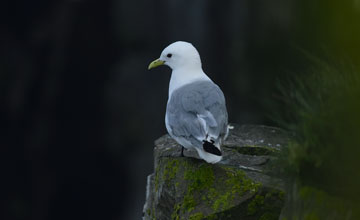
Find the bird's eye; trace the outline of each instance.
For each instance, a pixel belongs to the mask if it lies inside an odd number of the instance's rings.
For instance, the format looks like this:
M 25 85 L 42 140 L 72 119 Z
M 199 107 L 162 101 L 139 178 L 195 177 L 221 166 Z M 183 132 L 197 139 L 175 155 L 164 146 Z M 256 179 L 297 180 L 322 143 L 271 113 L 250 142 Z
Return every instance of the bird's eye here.
M 172 54 L 170 53 L 166 55 L 168 56 L 166 57 L 171 58 L 172 56 Z

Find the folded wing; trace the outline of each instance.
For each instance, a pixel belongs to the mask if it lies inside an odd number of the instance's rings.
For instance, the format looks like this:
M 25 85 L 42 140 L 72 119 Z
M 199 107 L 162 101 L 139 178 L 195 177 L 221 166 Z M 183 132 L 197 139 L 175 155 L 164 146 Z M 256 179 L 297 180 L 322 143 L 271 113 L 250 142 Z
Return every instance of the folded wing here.
M 217 85 L 210 81 L 199 81 L 184 86 L 174 91 L 168 103 L 166 115 L 166 126 L 171 136 L 186 147 L 191 147 L 185 145 L 191 145 L 194 147 L 203 148 L 203 141 L 213 142 L 217 146 L 220 144 L 227 131 L 228 118 L 226 108 L 224 95 Z

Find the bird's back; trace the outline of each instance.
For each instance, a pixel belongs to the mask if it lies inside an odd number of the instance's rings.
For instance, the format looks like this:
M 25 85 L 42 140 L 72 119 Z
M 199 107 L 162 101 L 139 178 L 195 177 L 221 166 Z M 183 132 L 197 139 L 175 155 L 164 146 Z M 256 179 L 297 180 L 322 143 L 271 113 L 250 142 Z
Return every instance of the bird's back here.
M 202 147 L 202 141 L 210 136 L 217 145 L 222 141 L 227 132 L 228 117 L 223 93 L 219 87 L 211 81 L 207 80 L 201 80 L 187 84 L 175 90 L 170 97 L 167 105 L 166 118 L 166 126 L 170 135 L 174 137 L 180 137 L 190 141 L 194 147 Z

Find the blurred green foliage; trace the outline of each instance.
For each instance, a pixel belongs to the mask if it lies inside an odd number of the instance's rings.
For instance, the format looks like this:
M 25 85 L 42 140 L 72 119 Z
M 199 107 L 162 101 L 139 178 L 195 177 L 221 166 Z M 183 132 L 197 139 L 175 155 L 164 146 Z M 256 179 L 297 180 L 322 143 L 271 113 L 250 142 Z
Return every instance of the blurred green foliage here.
M 342 1 L 334 0 L 304 0 L 298 2 L 295 11 L 296 17 L 294 21 L 294 28 L 292 32 L 295 44 L 303 47 L 312 51 L 326 49 L 332 54 L 345 56 L 354 63 L 360 61 L 360 55 L 359 51 L 360 47 L 360 28 L 359 24 L 360 20 L 360 0 L 346 0 Z
M 309 73 L 300 75 L 278 84 L 279 93 L 278 97 L 282 103 L 282 109 L 279 109 L 274 117 L 277 122 L 295 134 L 295 138 L 279 160 L 285 176 L 292 177 L 290 197 L 299 197 L 300 199 L 289 198 L 289 202 L 304 203 L 302 207 L 310 202 L 315 204 L 311 205 L 312 209 L 318 205 L 325 209 L 318 208 L 312 215 L 327 213 L 336 219 L 334 215 L 345 217 L 341 214 L 335 214 L 326 210 L 331 206 L 323 206 L 322 203 L 328 203 L 330 195 L 335 196 L 336 206 L 344 206 L 350 208 L 352 213 L 349 219 L 355 219 L 354 216 L 360 216 L 351 210 L 357 208 L 345 206 L 345 203 L 357 204 L 360 200 L 360 162 L 359 158 L 360 154 L 360 73 L 355 66 L 344 64 L 334 64 L 329 61 L 324 61 L 308 55 L 314 63 Z M 309 214 L 306 209 L 301 209 L 300 214 L 298 209 L 289 211 L 294 216 L 306 213 Z M 305 189 L 312 189 L 307 191 L 306 196 L 300 196 Z M 346 209 L 340 213 L 345 213 L 350 210 Z M 297 187 L 292 186 L 296 183 Z
M 271 117 L 278 125 L 294 133 L 294 138 L 287 148 L 280 155 L 277 165 L 281 167 L 283 177 L 287 180 L 287 193 L 286 204 L 282 214 L 282 219 L 360 219 L 360 160 L 360 52 L 360 1 L 356 0 L 337 1 L 333 0 L 321 0 L 315 1 L 305 0 L 298 4 L 295 11 L 296 16 L 292 32 L 295 47 L 301 48 L 303 57 L 307 60 L 302 68 L 292 68 L 296 71 L 285 71 L 287 76 L 282 78 L 277 85 L 277 91 L 273 96 L 277 101 Z M 270 104 L 274 104 L 274 99 L 269 99 Z
M 285 84 L 279 83 L 280 96 L 286 107 L 277 117 L 279 122 L 288 129 L 293 131 L 296 135 L 296 142 L 292 143 L 288 153 L 288 164 L 291 168 L 291 172 L 295 172 L 301 178 L 302 182 L 321 186 L 335 192 L 345 193 L 352 197 L 354 194 L 352 188 L 360 185 L 360 173 L 356 168 L 360 167 L 360 120 L 360 73 L 353 68 L 348 68 L 343 65 L 331 65 L 324 61 L 316 60 L 317 65 L 310 74 L 296 77 Z

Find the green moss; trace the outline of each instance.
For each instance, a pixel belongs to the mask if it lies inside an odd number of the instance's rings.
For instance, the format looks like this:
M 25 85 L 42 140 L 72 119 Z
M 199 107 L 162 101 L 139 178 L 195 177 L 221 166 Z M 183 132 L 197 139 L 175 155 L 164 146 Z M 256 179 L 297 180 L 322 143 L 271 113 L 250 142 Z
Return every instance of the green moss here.
M 155 171 L 155 191 L 157 192 L 159 188 L 160 174 L 160 166 L 158 166 Z
M 247 178 L 245 173 L 243 171 L 232 168 L 226 167 L 222 167 L 226 171 L 225 183 L 224 185 L 227 192 L 223 192 L 218 190 L 209 190 L 209 200 L 213 201 L 212 208 L 215 212 L 222 210 L 228 209 L 233 203 L 236 198 L 242 196 L 246 193 L 250 193 L 255 194 L 258 190 L 261 185 L 260 183 L 254 183 L 251 179 Z M 224 183 L 219 183 L 222 184 Z
M 256 195 L 254 199 L 248 204 L 247 214 L 249 215 L 253 215 L 257 213 L 260 206 L 261 208 L 264 204 L 264 196 L 258 195 Z
M 231 168 L 226 168 L 226 174 L 227 176 L 226 185 L 231 187 L 232 195 L 237 194 L 241 197 L 245 192 L 256 193 L 261 186 L 261 183 L 257 183 L 248 178 L 247 178 L 246 174 L 242 170 L 238 170 Z
M 245 146 L 231 147 L 227 147 L 233 149 L 233 151 L 237 152 L 241 154 L 252 155 L 269 155 L 277 151 L 277 150 L 278 149 L 266 146 L 265 146 L 247 145 Z M 224 147 L 226 147 L 225 145 Z
M 247 192 L 255 194 L 258 190 L 261 184 L 254 182 L 246 177 L 246 175 L 243 171 L 239 170 L 235 170 L 231 168 L 225 168 L 226 172 L 226 177 L 225 185 L 228 192 L 220 194 L 219 191 L 210 191 L 211 198 L 214 201 L 212 207 L 214 211 L 218 211 L 230 208 L 231 205 L 236 197 L 242 197 Z
M 159 165 L 157 167 L 155 171 L 155 191 L 157 192 L 159 188 L 159 185 L 161 181 L 166 181 L 169 185 L 173 179 L 175 179 L 176 176 L 179 170 L 179 167 L 180 161 L 176 159 L 163 159 Z
M 189 220 L 201 220 L 205 218 L 205 216 L 200 212 L 193 214 L 189 216 Z
M 207 200 L 206 196 L 199 196 L 206 190 L 213 187 L 215 178 L 212 165 L 204 163 L 200 163 L 196 161 L 188 160 L 184 159 L 175 163 L 169 164 L 168 169 L 169 171 L 163 176 L 167 176 L 170 180 L 174 177 L 172 173 L 176 173 L 179 172 L 179 167 L 183 168 L 183 174 L 184 178 L 188 184 L 183 199 L 183 201 L 177 204 L 172 216 L 173 219 L 178 219 L 179 211 L 183 214 L 190 213 L 194 210 L 198 203 L 198 198 L 202 198 L 203 200 Z M 200 217 L 200 213 L 196 213 L 191 215 L 195 219 Z M 178 185 L 180 183 L 175 183 Z
M 265 199 L 269 200 L 274 199 L 282 201 L 284 200 L 284 191 L 279 190 L 275 190 L 275 189 L 271 191 L 267 193 L 266 192 Z
M 265 196 L 263 209 L 267 215 L 268 219 L 278 219 L 280 214 L 280 211 L 284 204 L 284 191 L 274 189 L 266 194 Z M 264 219 L 266 219 L 265 217 L 267 216 L 265 216 Z M 272 215 L 273 217 L 270 216 Z
M 255 196 L 253 198 L 250 202 L 247 207 L 247 215 L 255 216 L 259 219 L 266 220 L 278 219 L 280 214 L 280 211 L 283 205 L 284 199 L 284 192 L 280 190 L 274 189 L 270 191 L 266 192 L 267 189 L 264 189 L 264 190 Z
M 190 182 L 189 190 L 191 191 L 204 189 L 212 186 L 214 182 L 215 177 L 214 176 L 213 167 L 209 164 L 201 163 L 195 170 L 190 167 L 188 163 L 187 162 L 186 170 L 184 174 L 184 178 Z
M 262 215 L 261 216 L 259 219 L 260 220 L 278 220 L 279 218 L 279 214 L 270 212 L 267 212 Z
M 168 161 L 165 166 L 164 171 L 164 175 L 163 173 L 164 180 L 166 180 L 170 185 L 170 183 L 176 176 L 178 172 L 179 168 L 179 160 L 178 160 L 172 159 L 174 160 L 168 160 Z
M 197 204 L 193 196 L 194 195 L 192 195 L 188 193 L 184 196 L 183 205 L 184 209 L 188 212 L 189 212 L 193 211 L 195 207 Z
M 227 208 L 229 206 L 229 202 L 231 194 L 231 192 L 227 192 L 223 195 L 219 196 L 219 198 L 218 199 L 214 201 L 212 208 L 215 210 L 220 210 L 222 208 Z
M 151 210 L 149 209 L 147 209 L 146 212 L 148 216 L 151 216 Z
M 195 170 L 193 166 L 196 164 L 191 164 L 188 162 L 185 163 L 185 168 L 184 177 L 188 182 L 189 183 L 186 194 L 185 194 L 183 202 L 183 208 L 188 212 L 192 212 L 197 204 L 193 195 L 204 190 L 212 187 L 215 178 L 212 166 L 209 164 L 202 163 L 195 168 Z
M 206 216 L 206 220 L 212 220 L 225 219 L 225 217 L 222 213 L 218 214 L 220 213 L 216 213 L 209 216 Z
M 304 220 L 320 220 L 320 218 L 314 213 L 308 213 L 307 215 L 306 213 Z
M 155 211 L 155 207 L 153 207 L 152 210 L 151 215 L 151 219 L 154 220 L 156 219 Z
M 175 204 L 173 214 L 172 212 L 171 219 L 174 220 L 180 220 L 179 213 L 181 206 L 180 204 Z
M 246 193 L 256 194 L 261 186 L 261 184 L 253 181 L 247 177 L 244 171 L 235 168 L 204 163 L 197 160 L 180 159 L 175 162 L 166 162 L 165 166 L 167 171 L 164 174 L 164 179 L 170 180 L 174 180 L 177 173 L 184 177 L 185 182 L 181 182 L 184 186 L 185 189 L 183 199 L 175 204 L 173 213 L 172 214 L 172 219 L 183 219 L 181 218 L 191 219 L 190 216 L 194 219 L 201 218 L 211 219 L 212 216 L 216 219 L 215 215 L 211 215 L 210 213 L 217 213 L 230 208 L 234 204 L 236 200 L 242 197 Z M 197 209 L 197 205 L 206 203 L 205 204 L 212 209 L 206 209 L 201 212 Z M 177 189 L 181 191 L 181 187 Z

